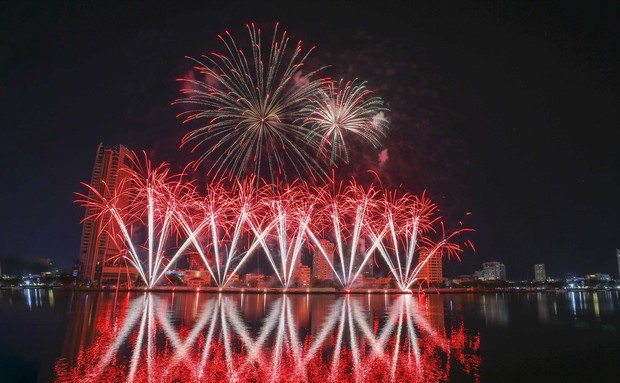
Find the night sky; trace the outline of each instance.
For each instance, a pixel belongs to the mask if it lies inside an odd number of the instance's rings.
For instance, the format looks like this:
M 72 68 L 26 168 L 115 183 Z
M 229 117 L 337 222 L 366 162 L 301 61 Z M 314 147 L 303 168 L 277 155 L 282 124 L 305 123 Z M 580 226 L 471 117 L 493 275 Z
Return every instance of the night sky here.
M 562 277 L 568 272 L 583 274 L 601 272 L 618 277 L 615 249 L 620 246 L 620 164 L 616 138 L 620 122 L 620 3 L 612 2 L 372 2 L 366 6 L 357 1 L 270 2 L 231 1 L 211 2 L 43 2 L 11 1 L 0 4 L 0 96 L 1 152 L 0 257 L 51 257 L 56 267 L 69 267 L 78 254 L 83 209 L 73 201 L 82 181 L 89 182 L 98 143 L 123 144 L 136 151 L 146 150 L 153 160 L 182 164 L 196 158 L 184 148 L 179 150 L 180 137 L 188 130 L 175 115 L 182 110 L 171 103 L 180 96 L 178 79 L 186 76 L 192 65 L 186 58 L 224 49 L 216 35 L 228 29 L 238 41 L 246 39 L 245 23 L 256 22 L 269 38 L 277 21 L 295 42 L 303 39 L 305 47 L 316 46 L 308 61 L 309 66 L 330 65 L 324 72 L 335 78 L 365 80 L 390 109 L 390 126 L 383 148 L 388 148 L 389 160 L 381 171 L 385 184 L 419 193 L 425 189 L 441 209 L 446 222 L 459 222 L 477 230 L 469 236 L 477 248 L 446 264 L 446 276 L 472 273 L 492 259 L 506 264 L 508 280 L 533 279 L 533 263 L 546 263 L 547 275 Z M 341 172 L 357 173 L 377 165 L 379 150 L 357 150 L 353 164 Z

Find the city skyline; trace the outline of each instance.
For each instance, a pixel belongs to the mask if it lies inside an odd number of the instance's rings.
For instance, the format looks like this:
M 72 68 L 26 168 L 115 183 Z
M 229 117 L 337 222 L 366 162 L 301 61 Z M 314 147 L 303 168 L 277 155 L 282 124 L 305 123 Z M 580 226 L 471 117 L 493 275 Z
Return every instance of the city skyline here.
M 345 22 L 322 9 L 328 5 L 319 2 L 311 7 L 255 5 L 232 1 L 226 5 L 84 5 L 60 6 L 9 3 L 5 27 L 12 31 L 2 58 L 2 87 L 8 145 L 2 152 L 2 176 L 11 187 L 5 192 L 2 229 L 7 238 L 0 249 L 0 257 L 51 258 L 58 267 L 69 267 L 79 255 L 81 226 L 84 210 L 73 201 L 81 183 L 89 180 L 93 157 L 99 142 L 148 151 L 158 161 L 190 160 L 190 152 L 178 149 L 181 137 L 188 132 L 175 116 L 180 111 L 169 104 L 179 96 L 176 81 L 190 70 L 185 55 L 200 55 L 213 49 L 214 36 L 226 29 L 242 33 L 245 23 L 254 21 L 270 28 L 278 20 L 294 38 L 317 46 L 311 57 L 320 63 L 333 62 L 334 72 L 363 76 L 390 106 L 390 128 L 382 149 L 387 149 L 382 175 L 386 183 L 400 183 L 415 192 L 425 188 L 443 210 L 448 222 L 456 222 L 468 211 L 472 215 L 465 223 L 477 231 L 472 238 L 477 250 L 445 265 L 444 275 L 472 274 L 483 262 L 497 260 L 505 264 L 511 279 L 533 278 L 532 264 L 545 263 L 548 275 L 607 273 L 615 277 L 620 211 L 614 191 L 618 183 L 618 162 L 611 133 L 618 124 L 618 31 L 613 27 L 619 6 L 612 4 L 567 5 L 506 3 L 492 8 L 481 3 L 433 5 L 385 6 L 383 16 L 377 18 L 373 8 L 359 5 Z M 354 165 L 378 164 L 381 151 L 364 153 Z M 219 20 L 208 17 L 213 13 L 226 16 Z M 328 26 L 332 34 L 320 32 Z

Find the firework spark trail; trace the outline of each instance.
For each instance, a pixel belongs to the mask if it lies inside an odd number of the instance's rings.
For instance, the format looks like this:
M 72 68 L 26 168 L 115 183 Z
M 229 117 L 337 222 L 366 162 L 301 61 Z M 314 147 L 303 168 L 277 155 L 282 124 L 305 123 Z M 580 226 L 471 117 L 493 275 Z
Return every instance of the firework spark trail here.
M 460 234 L 472 230 L 462 228 L 447 233 L 434 205 L 425 195 L 418 197 L 407 194 L 398 197 L 395 192 L 357 185 L 353 179 L 347 185 L 331 183 L 320 187 L 301 182 L 294 183 L 283 188 L 272 184 L 256 187 L 253 180 L 237 180 L 234 188 L 225 187 L 222 183 L 210 184 L 203 198 L 193 184 L 183 180 L 184 173 L 172 174 L 166 164 L 154 168 L 146 158 L 143 164 L 136 160 L 135 168 L 117 184 L 115 189 L 99 191 L 87 184 L 88 195 L 80 194 L 80 202 L 93 212 L 88 218 L 99 219 L 117 245 L 119 254 L 103 261 L 109 263 L 124 259 L 134 267 L 148 288 L 155 286 L 178 259 L 193 249 L 198 254 L 217 285 L 224 288 L 245 263 L 261 248 L 264 252 L 276 276 L 284 288 L 290 287 L 304 248 L 315 247 L 315 255 L 326 259 L 340 284 L 347 289 L 353 285 L 374 252 L 378 251 L 385 261 L 401 290 L 406 291 L 418 280 L 418 275 L 431 259 L 445 254 L 458 257 L 462 249 L 455 241 Z M 332 261 L 322 239 L 334 240 L 336 259 Z
M 229 217 L 235 217 L 240 214 L 243 216 L 235 220 L 233 239 L 228 248 L 233 251 L 237 248 L 237 244 L 242 235 L 249 237 L 247 250 L 241 255 L 235 255 L 234 251 L 227 254 L 224 274 L 228 276 L 224 284 L 225 285 L 246 261 L 262 245 L 267 232 L 259 233 L 256 227 L 260 227 L 265 219 L 259 201 L 270 198 L 270 189 L 266 186 L 257 189 L 252 179 L 242 181 L 237 181 L 235 190 L 228 193 L 229 200 L 233 202 L 229 204 L 230 207 L 227 213 Z M 239 259 L 232 272 L 228 272 L 233 265 L 232 261 L 239 257 Z M 268 226 L 267 233 L 271 227 Z
M 306 232 L 314 206 L 307 184 L 288 186 L 284 191 L 275 193 L 271 199 L 265 199 L 264 203 L 268 226 L 262 231 L 263 235 L 267 233 L 276 240 L 275 249 L 266 242 L 262 241 L 263 249 L 283 287 L 288 288 L 292 282 L 296 268 L 300 261 L 301 253 L 305 240 Z M 279 256 L 279 267 L 277 260 Z
M 158 244 L 153 267 L 150 273 L 151 277 L 150 287 L 154 286 L 157 282 L 174 263 L 177 258 L 182 255 L 185 249 L 195 242 L 195 235 L 189 235 L 182 244 L 172 258 L 167 259 L 165 255 L 166 246 L 170 246 L 170 240 L 180 233 L 179 225 L 183 225 L 183 220 L 178 218 L 187 216 L 186 210 L 189 205 L 193 204 L 198 195 L 192 182 L 185 182 L 184 177 L 184 172 L 167 178 L 158 177 L 155 171 L 151 184 L 147 186 L 151 191 L 148 197 L 148 205 L 158 209 L 152 212 L 149 207 L 149 258 L 151 258 L 153 250 L 152 241 L 155 231 L 159 231 Z M 167 175 L 170 169 L 160 170 L 163 174 Z M 136 173 L 135 181 L 139 186 L 139 177 Z
M 128 249 L 126 253 L 130 255 L 126 259 L 133 265 L 140 275 L 143 281 L 147 281 L 142 265 L 132 241 L 132 237 L 127 230 L 125 220 L 119 212 L 116 206 L 118 195 L 110 192 L 105 184 L 105 191 L 101 193 L 93 187 L 84 183 L 82 184 L 89 190 L 88 194 L 76 193 L 81 198 L 76 201 L 83 204 L 89 210 L 95 212 L 91 215 L 86 217 L 84 220 L 90 219 L 97 220 L 102 222 L 103 231 L 107 232 L 113 238 L 116 245 L 118 245 L 116 229 L 120 232 L 118 235 L 121 242 L 125 242 Z
M 221 287 L 225 287 L 237 271 L 260 245 L 261 235 L 250 236 L 255 218 L 257 203 L 253 200 L 262 197 L 262 192 L 256 190 L 250 182 L 243 183 L 239 182 L 233 198 L 231 192 L 220 184 L 210 184 L 207 189 L 206 197 L 197 199 L 190 214 L 180 214 L 178 218 L 186 234 L 194 237 L 193 244 L 216 284 Z M 244 251 L 239 250 L 240 242 L 244 237 L 249 237 L 249 247 Z M 203 244 L 196 239 L 201 235 L 203 229 L 206 229 L 203 236 Z M 213 262 L 209 261 L 205 252 L 205 248 L 208 254 L 213 254 Z M 186 215 L 194 224 L 190 224 Z
M 385 220 L 385 226 L 389 234 L 385 236 L 385 240 L 380 242 L 378 248 L 385 261 L 396 279 L 400 289 L 405 290 L 409 276 L 409 269 L 416 249 L 421 212 L 415 199 L 413 199 L 407 194 L 399 198 L 392 193 L 387 192 L 383 201 L 383 211 L 382 215 Z M 378 235 L 372 233 L 371 236 L 376 240 L 380 239 Z M 405 210 L 409 210 L 409 215 L 404 214 Z M 401 228 L 401 223 L 406 224 Z M 407 267 L 402 267 L 404 263 Z M 413 225 L 409 224 L 413 221 Z
M 371 144 L 374 148 L 378 148 L 387 128 L 387 120 L 383 116 L 383 112 L 387 111 L 381 98 L 372 95 L 371 91 L 366 88 L 366 82 L 358 83 L 354 80 L 346 82 L 341 80 L 337 83 L 332 81 L 320 91 L 306 108 L 309 114 L 304 122 L 309 128 L 308 138 L 313 141 L 318 139 L 319 151 L 334 165 L 339 159 L 349 164 L 349 152 L 347 148 L 345 136 L 352 135 L 358 136 Z
M 229 268 L 233 259 L 237 257 L 238 243 L 241 235 L 241 231 L 245 224 L 248 217 L 247 207 L 243 205 L 238 210 L 230 206 L 235 200 L 231 199 L 227 190 L 223 188 L 220 184 L 212 184 L 207 187 L 206 197 L 198 202 L 202 214 L 199 220 L 211 230 L 206 230 L 207 248 L 212 250 L 215 265 L 209 268 L 213 278 L 216 282 L 218 286 L 225 286 L 227 281 L 228 273 Z M 208 265 L 209 263 L 200 244 L 195 244 L 196 247 L 204 262 Z M 231 213 L 231 208 L 235 213 Z M 237 200 L 243 200 L 242 197 Z
M 470 230 L 462 229 L 446 234 L 442 224 L 442 236 L 439 240 L 435 240 L 430 237 L 436 233 L 436 226 L 441 217 L 436 214 L 437 208 L 435 204 L 424 195 L 419 197 L 408 194 L 398 197 L 394 194 L 387 191 L 382 199 L 383 209 L 382 215 L 389 234 L 381 241 L 379 235 L 373 232 L 370 236 L 375 240 L 379 240 L 378 250 L 390 269 L 400 289 L 407 292 L 415 282 L 419 281 L 418 276 L 428 262 L 434 257 L 441 257 L 444 251 L 450 256 L 458 257 L 458 253 L 462 251 L 461 247 L 452 241 L 459 235 Z M 412 269 L 414 259 L 418 260 L 417 265 Z M 381 226 L 375 224 L 375 228 Z
M 177 234 L 176 222 L 173 218 L 178 216 L 180 206 L 195 198 L 193 186 L 190 182 L 180 182 L 184 174 L 171 175 L 165 163 L 154 169 L 146 157 L 143 165 L 134 155 L 134 169 L 123 169 L 127 174 L 117 184 L 114 190 L 105 190 L 103 194 L 91 186 L 85 184 L 90 191 L 89 195 L 77 194 L 81 197 L 78 201 L 95 211 L 94 218 L 109 220 L 104 225 L 105 229 L 112 233 L 113 238 L 120 237 L 125 246 L 126 258 L 138 272 L 141 278 L 148 287 L 154 286 L 194 240 L 194 234 L 188 236 L 172 257 L 166 256 L 166 252 L 172 245 L 173 236 Z M 146 256 L 141 252 L 134 242 L 135 238 L 130 234 L 134 227 L 146 229 Z
M 353 181 L 344 188 L 341 183 L 338 190 L 330 190 L 329 185 L 320 189 L 316 192 L 322 202 L 322 209 L 318 209 L 317 213 L 313 218 L 313 224 L 308 229 L 308 236 L 318 250 L 326 259 L 340 283 L 347 289 L 351 287 L 374 251 L 378 246 L 383 234 L 379 234 L 372 242 L 369 248 L 362 246 L 361 239 L 370 238 L 368 228 L 375 225 L 374 219 L 375 197 L 378 193 L 374 188 L 364 189 Z M 338 273 L 335 262 L 331 263 L 324 245 L 319 241 L 319 236 L 333 238 L 339 262 L 340 273 Z
M 288 48 L 289 38 L 286 32 L 279 34 L 276 23 L 268 55 L 264 57 L 260 30 L 252 24 L 246 26 L 252 53 L 247 56 L 228 31 L 222 36 L 218 36 L 225 48 L 226 54 L 213 53 L 209 56 L 202 56 L 203 61 L 191 58 L 197 66 L 193 68 L 205 77 L 205 81 L 190 79 L 179 79 L 188 85 L 180 91 L 187 97 L 176 100 L 174 104 L 188 104 L 192 109 L 180 113 L 185 122 L 196 120 L 207 120 L 205 125 L 189 132 L 182 139 L 181 146 L 194 142 L 193 152 L 206 145 L 210 148 L 199 156 L 196 166 L 211 156 L 216 156 L 210 170 L 216 178 L 221 175 L 233 175 L 242 178 L 249 173 L 255 174 L 258 182 L 264 169 L 273 182 L 282 176 L 286 180 L 285 165 L 292 165 L 297 176 L 325 177 L 324 172 L 314 158 L 314 145 L 307 140 L 308 129 L 302 122 L 308 114 L 304 107 L 322 87 L 326 80 L 313 78 L 320 69 L 301 74 L 305 61 L 314 48 L 303 54 L 300 40 L 292 50 Z

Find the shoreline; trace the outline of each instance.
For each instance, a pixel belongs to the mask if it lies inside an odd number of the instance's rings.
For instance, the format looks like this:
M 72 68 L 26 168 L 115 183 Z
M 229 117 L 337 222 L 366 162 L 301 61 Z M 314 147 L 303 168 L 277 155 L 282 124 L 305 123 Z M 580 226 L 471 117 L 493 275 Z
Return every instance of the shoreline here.
M 150 288 L 142 287 L 124 288 L 100 288 L 53 286 L 16 286 L 12 287 L 0 287 L 0 289 L 5 290 L 48 289 L 81 292 L 167 292 L 223 294 L 335 294 L 340 295 L 357 294 L 409 294 L 413 295 L 479 293 L 548 293 L 614 291 L 618 291 L 618 288 L 608 289 L 582 288 L 567 289 L 549 288 L 545 289 L 527 288 L 435 288 L 416 289 L 411 291 L 403 291 L 399 289 L 379 289 L 373 288 L 344 290 L 335 288 L 290 288 L 286 289 L 280 288 L 237 288 L 231 287 L 227 288 L 207 287 L 165 286 Z

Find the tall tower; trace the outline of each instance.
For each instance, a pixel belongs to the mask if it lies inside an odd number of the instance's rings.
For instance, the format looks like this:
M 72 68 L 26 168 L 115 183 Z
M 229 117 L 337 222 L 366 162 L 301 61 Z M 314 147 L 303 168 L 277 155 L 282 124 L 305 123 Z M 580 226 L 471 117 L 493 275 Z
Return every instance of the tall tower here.
M 106 219 L 100 220 L 91 217 L 98 212 L 92 207 L 87 207 L 83 224 L 80 250 L 81 272 L 85 281 L 95 284 L 101 284 L 103 276 L 104 266 L 109 258 L 119 255 L 120 250 L 109 237 L 103 225 Z M 121 145 L 113 147 L 100 144 L 98 148 L 92 173 L 90 185 L 103 195 L 105 189 L 114 190 L 126 173 L 119 170 L 132 167 L 132 154 L 127 148 Z M 93 197 L 93 193 L 89 190 L 89 197 Z M 129 201 L 119 201 L 120 205 Z
M 362 272 L 363 277 L 374 277 L 374 265 L 373 267 L 374 259 L 373 254 L 371 254 L 363 267 Z M 369 237 L 365 237 L 360 238 L 359 246 L 360 262 L 361 264 L 362 257 L 367 254 L 368 244 L 370 241 Z
M 333 280 L 334 278 L 333 270 L 321 252 L 318 249 L 313 256 L 313 267 L 312 269 L 313 277 L 320 280 Z M 327 240 L 323 239 L 319 241 L 321 245 L 325 251 L 329 260 L 333 265 L 334 254 L 335 248 L 334 244 Z
M 534 280 L 537 282 L 545 282 L 546 280 L 546 274 L 545 265 L 543 264 L 535 264 L 534 267 L 534 276 L 535 276 Z
M 505 266 L 502 262 L 492 261 L 490 262 L 486 262 L 482 264 L 483 266 L 482 275 L 484 280 L 490 281 L 495 280 L 506 280 L 506 273 Z
M 427 283 L 439 283 L 443 282 L 442 258 L 441 253 L 432 256 L 427 261 L 421 268 L 419 272 L 417 277 L 418 279 Z M 427 258 L 424 256 L 420 256 L 419 262 L 422 262 Z

